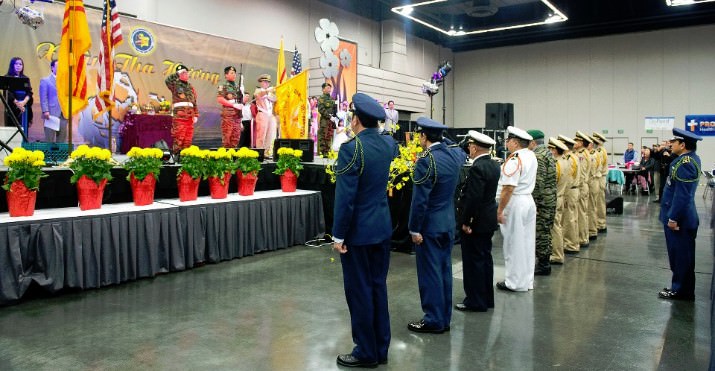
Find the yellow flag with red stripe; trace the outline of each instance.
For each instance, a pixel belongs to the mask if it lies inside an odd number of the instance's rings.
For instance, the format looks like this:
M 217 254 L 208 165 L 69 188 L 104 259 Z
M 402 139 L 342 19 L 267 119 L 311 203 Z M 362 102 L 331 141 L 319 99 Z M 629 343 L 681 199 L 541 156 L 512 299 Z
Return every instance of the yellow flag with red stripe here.
M 285 61 L 284 45 L 283 38 L 281 38 L 277 64 L 277 69 L 276 78 L 277 82 L 276 85 L 279 85 L 283 83 L 287 80 Z
M 91 46 L 91 40 L 83 0 L 66 0 L 59 51 L 56 81 L 59 100 L 64 117 L 68 117 L 72 114 L 76 114 L 87 106 L 87 79 L 85 54 Z

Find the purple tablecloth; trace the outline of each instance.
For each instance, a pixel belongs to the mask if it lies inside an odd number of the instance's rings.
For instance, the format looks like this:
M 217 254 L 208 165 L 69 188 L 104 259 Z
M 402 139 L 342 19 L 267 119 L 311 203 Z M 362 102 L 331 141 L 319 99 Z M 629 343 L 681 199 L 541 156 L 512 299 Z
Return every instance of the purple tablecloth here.
M 157 142 L 163 139 L 167 143 L 169 148 L 172 148 L 173 140 L 171 133 L 172 119 L 171 115 L 157 115 L 135 114 L 128 113 L 126 116 L 123 124 L 120 130 L 122 137 L 121 152 L 126 153 L 133 147 L 147 148 L 152 147 Z

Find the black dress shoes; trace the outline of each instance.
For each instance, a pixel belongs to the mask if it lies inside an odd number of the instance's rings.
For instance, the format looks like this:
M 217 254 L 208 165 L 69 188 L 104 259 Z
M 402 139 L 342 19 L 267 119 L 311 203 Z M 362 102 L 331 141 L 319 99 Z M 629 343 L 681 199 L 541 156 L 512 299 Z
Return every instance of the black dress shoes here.
M 590 237 L 589 235 L 589 240 L 592 241 L 597 239 L 597 235 L 591 235 Z
M 516 291 L 508 287 L 505 283 L 505 281 L 499 281 L 501 282 L 497 282 L 496 287 L 501 290 L 506 291 L 512 292 L 516 292 Z
M 358 359 L 351 354 L 342 354 L 337 356 L 337 364 L 343 366 L 347 367 L 366 368 L 375 368 L 378 366 L 378 362 L 370 362 L 362 361 Z M 385 359 L 385 363 L 387 362 Z
M 488 309 L 484 308 L 484 309 L 469 307 L 462 303 L 458 303 L 454 306 L 456 310 L 467 312 L 487 312 Z
M 445 328 L 440 328 L 429 326 L 423 320 L 412 322 L 407 325 L 408 330 L 420 333 L 429 333 L 440 334 L 450 330 L 449 326 Z
M 598 231 L 596 232 L 601 233 L 607 233 L 607 228 L 601 228 L 603 229 L 598 229 Z
M 680 294 L 677 292 L 672 291 L 668 288 L 666 288 L 659 292 L 659 298 L 671 300 L 673 300 L 694 301 L 695 298 L 694 295 L 688 295 Z
M 566 250 L 565 248 L 564 252 L 565 254 L 570 255 L 574 255 L 579 254 L 579 251 L 571 250 Z
M 551 268 L 549 267 L 547 268 L 536 268 L 534 272 L 534 275 L 541 276 L 547 276 L 551 274 Z

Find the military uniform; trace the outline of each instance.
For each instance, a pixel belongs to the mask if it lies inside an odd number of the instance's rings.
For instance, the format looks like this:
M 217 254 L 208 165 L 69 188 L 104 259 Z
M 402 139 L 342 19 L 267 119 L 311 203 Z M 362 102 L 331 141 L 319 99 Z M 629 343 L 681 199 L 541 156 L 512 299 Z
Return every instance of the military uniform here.
M 500 175 L 500 169 L 497 163 L 490 158 L 489 152 L 476 157 L 473 161 L 461 191 L 458 203 L 457 227 L 461 232 L 461 243 L 465 299 L 461 303 L 456 305 L 456 309 L 471 311 L 486 311 L 494 306 L 493 277 L 492 240 L 493 234 L 499 228 L 496 216 L 497 206 L 495 199 L 497 186 Z M 497 143 L 484 134 L 476 133 L 475 138 L 467 138 L 479 146 L 486 148 Z M 463 226 L 468 226 L 468 233 L 464 231 Z
M 589 188 L 591 171 L 591 160 L 589 152 L 586 147 L 588 143 L 584 134 L 578 132 L 574 139 L 583 141 L 585 146 L 576 150 L 579 161 L 579 202 L 577 206 L 579 231 L 579 243 L 581 247 L 587 247 L 589 244 L 589 230 L 590 216 L 589 209 L 590 205 L 589 201 L 590 197 L 590 192 Z
M 580 252 L 579 221 L 578 223 L 579 214 L 578 210 L 579 206 L 580 187 L 581 183 L 579 157 L 571 150 L 563 154 L 570 165 L 571 182 L 571 186 L 566 189 L 564 201 L 563 214 L 561 218 L 563 229 L 564 242 L 563 246 L 564 252 L 572 254 Z M 575 143 L 571 138 L 559 135 L 558 139 L 570 147 Z
M 165 84 L 172 94 L 173 110 L 172 124 L 173 152 L 178 153 L 183 149 L 191 146 L 192 142 L 195 122 L 198 117 L 197 100 L 196 92 L 192 85 L 187 81 L 180 80 L 179 73 L 188 70 L 185 66 L 179 65 L 176 70 L 177 72 L 168 76 L 165 80 Z
M 255 103 L 258 111 L 255 117 L 254 124 L 254 135 L 256 148 L 264 148 L 266 157 L 272 157 L 273 142 L 276 136 L 277 125 L 276 118 L 273 113 L 274 103 L 276 99 L 273 86 L 266 88 L 257 88 L 254 92 Z M 259 76 L 258 83 L 265 82 L 270 83 L 270 76 L 266 74 Z
M 318 132 L 318 150 L 320 155 L 327 157 L 331 149 L 331 145 L 335 129 L 335 124 L 330 118 L 337 116 L 337 103 L 327 94 L 323 94 L 318 99 L 317 105 L 320 118 Z
M 537 212 L 536 219 L 536 264 L 535 275 L 546 275 L 550 274 L 550 258 L 552 254 L 552 246 L 551 229 L 554 222 L 554 215 L 556 210 L 557 202 L 556 169 L 556 162 L 546 145 L 540 143 L 533 151 L 536 157 L 538 166 L 535 185 L 532 196 L 536 205 Z M 538 130 L 531 130 L 527 132 L 535 139 L 543 139 L 544 133 Z
M 564 222 L 566 194 L 572 187 L 576 173 L 573 167 L 574 160 L 569 156 L 568 148 L 561 142 L 554 138 L 550 138 L 549 147 L 559 148 L 564 151 L 562 155 L 555 154 L 556 164 L 556 172 L 557 202 L 553 225 L 551 229 L 552 247 L 552 253 L 550 259 L 551 263 L 564 263 Z
M 451 253 L 454 242 L 454 234 L 456 225 L 454 205 L 454 196 L 458 182 L 461 168 L 466 159 L 466 154 L 460 147 L 447 147 L 443 142 L 435 142 L 419 156 L 414 168 L 412 199 L 408 226 L 411 236 L 422 236 L 422 242 L 415 247 L 418 283 L 422 307 L 424 314 L 422 320 L 408 324 L 408 329 L 419 332 L 443 332 L 450 326 L 452 310 L 452 272 Z M 416 121 L 421 130 L 441 135 L 446 126 L 425 117 L 421 117 Z
M 589 201 L 588 205 L 589 225 L 589 240 L 596 240 L 598 232 L 597 223 L 597 211 L 600 204 L 599 199 L 605 196 L 603 196 L 600 184 L 602 179 L 601 165 L 600 161 L 602 157 L 597 153 L 595 149 L 589 150 L 588 151 L 590 159 L 591 168 L 589 180 Z
M 232 106 L 221 105 L 221 112 L 222 145 L 226 148 L 236 148 L 240 140 L 241 130 L 242 107 L 241 103 L 243 95 L 238 84 L 234 81 L 226 81 L 218 86 L 217 97 L 221 97 Z
M 606 199 L 605 199 L 608 170 L 608 155 L 607 151 L 603 146 L 607 139 L 602 135 L 594 132 L 592 137 L 596 140 L 600 142 L 596 151 L 600 158 L 600 166 L 601 176 L 599 184 L 600 190 L 599 196 L 597 200 L 596 216 L 597 224 L 597 229 L 599 233 L 605 232 L 607 230 L 606 223 Z
M 660 298 L 670 299 L 693 300 L 695 285 L 695 241 L 699 224 L 699 219 L 694 199 L 697 189 L 701 172 L 701 160 L 695 152 L 685 150 L 671 162 L 669 173 L 661 200 L 661 208 L 659 219 L 663 223 L 670 267 L 672 274 L 672 282 L 670 288 L 665 289 L 659 293 Z M 687 141 L 694 143 L 703 138 L 682 129 L 676 128 L 672 130 L 675 137 L 670 142 L 678 140 L 682 144 Z
M 380 361 L 386 361 L 391 335 L 387 296 L 386 276 L 388 272 L 392 230 L 386 190 L 391 161 L 399 152 L 393 139 L 379 134 L 377 128 L 365 128 L 352 139 L 344 143 L 340 148 L 337 159 L 333 233 L 336 243 L 342 243 L 348 249 L 341 256 L 345 294 L 350 313 L 353 339 L 355 346 L 352 353 L 338 356 L 338 364 L 355 366 L 362 365 L 372 367 Z M 384 110 L 369 96 L 359 93 L 353 96 L 356 112 L 363 112 L 363 116 L 377 120 L 384 117 Z
M 498 289 L 513 291 L 527 291 L 533 288 L 535 261 L 536 206 L 531 195 L 535 185 L 538 164 L 534 153 L 527 148 L 522 148 L 511 154 L 502 166 L 498 192 L 501 196 L 503 187 L 508 186 L 514 187 L 512 196 L 502 211 L 502 215 L 505 219 L 504 224 L 500 224 L 500 228 L 503 238 L 503 247 L 505 263 L 505 281 L 496 283 Z M 514 127 L 507 127 L 510 135 L 526 140 L 531 140 L 531 136 L 522 130 Z

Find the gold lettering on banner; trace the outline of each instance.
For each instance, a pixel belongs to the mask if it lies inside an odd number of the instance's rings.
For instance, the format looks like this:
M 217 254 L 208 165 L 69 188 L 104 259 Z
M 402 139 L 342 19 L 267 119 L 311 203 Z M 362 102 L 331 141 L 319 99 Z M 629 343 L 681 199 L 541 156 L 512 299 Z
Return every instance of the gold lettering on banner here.
M 115 67 L 116 69 L 126 73 L 131 72 L 135 72 L 147 74 L 151 74 L 155 73 L 154 69 L 154 65 L 150 63 L 142 64 L 137 56 L 131 54 L 125 53 L 119 53 L 115 55 Z
M 55 45 L 54 43 L 50 42 L 40 42 L 36 47 L 36 54 L 39 59 L 45 59 L 51 61 L 54 57 L 56 53 L 59 48 L 59 44 Z
M 195 79 L 208 81 L 212 83 L 212 85 L 218 85 L 221 75 L 217 73 L 206 71 L 201 70 L 203 69 L 195 69 L 189 66 L 189 74 L 190 78 Z M 177 66 L 181 64 L 181 63 L 168 60 L 164 60 L 162 64 L 166 67 L 163 72 L 163 76 L 167 76 L 175 72 Z

